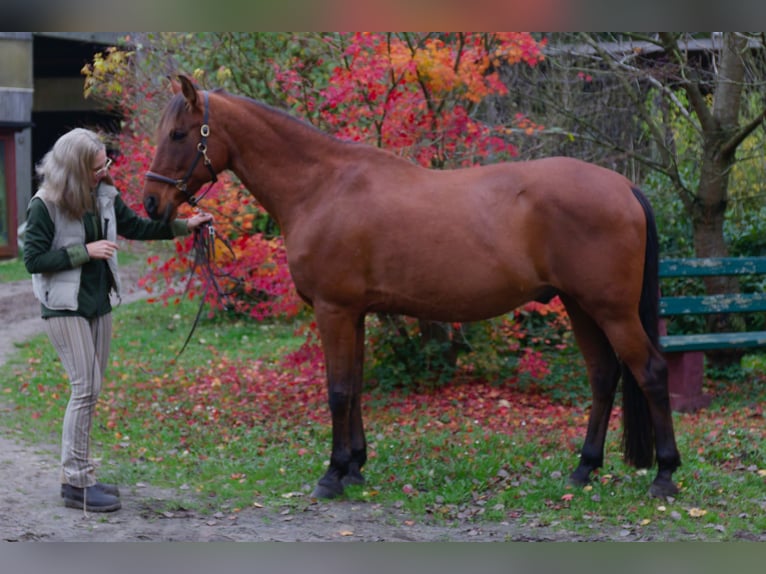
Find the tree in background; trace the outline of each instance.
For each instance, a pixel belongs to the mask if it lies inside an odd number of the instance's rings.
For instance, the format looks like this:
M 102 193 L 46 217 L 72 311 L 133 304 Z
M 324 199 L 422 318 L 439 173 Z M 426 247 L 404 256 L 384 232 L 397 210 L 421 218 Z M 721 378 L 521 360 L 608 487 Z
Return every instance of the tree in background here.
M 542 60 L 541 46 L 531 35 L 524 33 L 467 33 L 435 34 L 393 33 L 383 34 L 357 33 L 325 37 L 326 60 L 335 62 L 326 85 L 307 91 L 300 64 L 282 68 L 277 79 L 290 104 L 303 116 L 310 117 L 318 127 L 343 139 L 362 141 L 393 151 L 431 168 L 461 167 L 507 159 L 517 154 L 513 140 L 519 138 L 508 126 L 486 123 L 483 106 L 488 97 L 507 94 L 509 88 L 501 81 L 500 68 L 522 64 L 533 66 Z
M 566 153 L 608 165 L 641 182 L 651 177 L 671 187 L 692 226 L 691 252 L 676 255 L 722 256 L 730 252 L 724 237 L 724 223 L 732 198 L 747 195 L 746 190 L 731 189 L 731 176 L 740 160 L 753 161 L 752 137 L 764 138 L 755 131 L 763 125 L 766 103 L 763 96 L 766 79 L 766 46 L 764 34 L 725 33 L 706 34 L 664 33 L 654 34 L 599 34 L 577 33 L 550 37 L 546 66 L 533 70 L 518 69 L 517 86 L 525 85 L 517 103 L 554 128 L 545 131 L 555 143 L 535 149 L 532 154 Z M 750 166 L 763 172 L 762 154 L 760 164 Z

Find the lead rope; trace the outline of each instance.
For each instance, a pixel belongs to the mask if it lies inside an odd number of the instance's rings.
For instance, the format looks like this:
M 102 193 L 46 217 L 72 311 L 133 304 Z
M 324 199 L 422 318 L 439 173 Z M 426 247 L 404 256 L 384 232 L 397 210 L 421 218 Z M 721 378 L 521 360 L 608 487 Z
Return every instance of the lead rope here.
M 188 345 L 199 322 L 205 302 L 212 286 L 215 290 L 219 301 L 224 301 L 224 309 L 233 309 L 235 305 L 231 304 L 231 297 L 237 286 L 241 281 L 230 274 L 221 272 L 216 269 L 216 241 L 220 241 L 227 248 L 233 259 L 237 258 L 230 244 L 225 238 L 216 235 L 215 227 L 211 223 L 206 223 L 194 230 L 193 247 L 195 255 L 190 274 L 184 294 L 188 293 L 194 278 L 195 271 L 199 270 L 205 288 L 193 323 L 189 333 L 182 347 L 176 356 L 176 360 L 182 354 Z M 235 281 L 235 287 L 229 290 L 223 289 L 218 281 L 224 277 Z

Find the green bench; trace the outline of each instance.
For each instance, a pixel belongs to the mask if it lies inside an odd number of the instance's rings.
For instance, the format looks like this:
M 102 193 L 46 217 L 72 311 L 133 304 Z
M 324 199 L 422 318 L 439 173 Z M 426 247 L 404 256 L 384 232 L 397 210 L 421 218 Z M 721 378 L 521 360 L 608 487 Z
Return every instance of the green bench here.
M 766 347 L 766 331 L 715 333 L 665 334 L 664 323 L 659 343 L 668 362 L 671 403 L 674 410 L 687 412 L 708 406 L 711 398 L 702 392 L 704 377 L 704 351 L 716 350 Z M 701 315 L 766 311 L 766 293 L 735 293 L 731 294 L 688 296 L 663 296 L 660 300 L 660 317 L 665 318 L 686 315 Z M 766 274 L 766 257 L 731 257 L 727 258 L 667 259 L 660 261 L 659 275 L 661 280 L 667 278 Z

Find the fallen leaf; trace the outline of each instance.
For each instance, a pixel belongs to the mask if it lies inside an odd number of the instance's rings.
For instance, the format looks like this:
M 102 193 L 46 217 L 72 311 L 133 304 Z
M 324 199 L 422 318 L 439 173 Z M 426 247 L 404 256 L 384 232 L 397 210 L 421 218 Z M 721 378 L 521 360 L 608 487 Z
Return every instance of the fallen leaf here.
M 346 537 L 348 536 L 352 536 L 354 535 L 353 531 L 347 530 L 343 530 L 338 533 L 342 536 Z
M 696 518 L 701 517 L 707 514 L 707 510 L 702 509 L 694 507 L 688 510 L 688 514 L 692 517 Z
M 294 491 L 293 492 L 289 492 L 282 494 L 282 498 L 291 499 L 289 498 L 299 497 L 303 496 L 303 493 Z

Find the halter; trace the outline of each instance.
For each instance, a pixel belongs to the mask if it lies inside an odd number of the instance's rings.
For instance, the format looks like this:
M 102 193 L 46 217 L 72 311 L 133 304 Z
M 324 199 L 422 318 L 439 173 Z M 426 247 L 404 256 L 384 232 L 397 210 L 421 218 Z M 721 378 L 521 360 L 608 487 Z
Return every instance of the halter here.
M 209 110 L 208 93 L 204 91 L 202 92 L 204 104 L 203 122 L 200 129 L 201 140 L 197 145 L 197 153 L 191 166 L 185 176 L 179 179 L 174 179 L 148 170 L 145 176 L 147 179 L 167 183 L 173 185 L 184 194 L 188 203 L 194 208 L 198 203 L 217 181 L 217 175 L 207 154 L 207 139 L 210 133 L 208 121 L 209 117 Z M 210 183 L 203 193 L 196 197 L 191 193 L 188 192 L 188 183 L 201 157 L 205 159 L 203 162 L 210 173 L 211 177 Z

